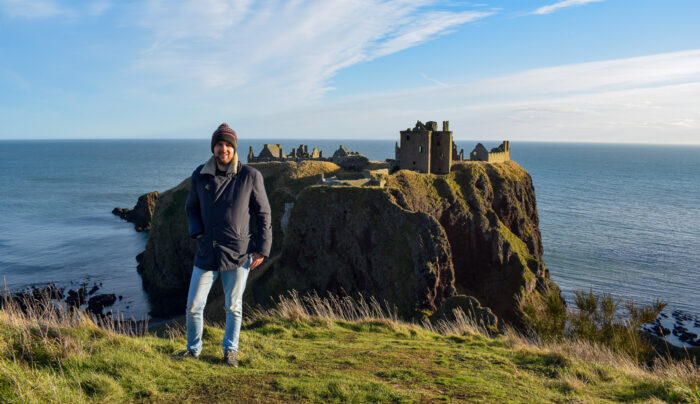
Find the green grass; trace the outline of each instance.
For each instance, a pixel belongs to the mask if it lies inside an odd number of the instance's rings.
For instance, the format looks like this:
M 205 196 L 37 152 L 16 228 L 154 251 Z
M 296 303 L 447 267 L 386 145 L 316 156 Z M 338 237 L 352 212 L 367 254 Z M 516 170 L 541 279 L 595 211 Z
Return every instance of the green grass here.
M 83 315 L 27 317 L 7 309 L 0 311 L 0 402 L 291 402 L 482 402 L 486 403 L 587 402 L 699 402 L 697 369 L 691 365 L 672 363 L 647 369 L 626 358 L 581 342 L 538 347 L 510 330 L 496 338 L 490 338 L 463 324 L 447 323 L 424 327 L 400 322 L 371 305 L 350 314 L 339 313 L 340 304 L 326 305 L 323 309 L 307 310 L 293 297 L 269 312 L 252 314 L 242 329 L 239 354 L 240 368 L 233 369 L 222 364 L 220 343 L 223 333 L 221 328 L 205 326 L 203 351 L 200 360 L 171 361 L 169 355 L 183 348 L 185 343 L 183 326 L 175 324 L 141 335 L 123 335 L 112 329 L 101 329 Z

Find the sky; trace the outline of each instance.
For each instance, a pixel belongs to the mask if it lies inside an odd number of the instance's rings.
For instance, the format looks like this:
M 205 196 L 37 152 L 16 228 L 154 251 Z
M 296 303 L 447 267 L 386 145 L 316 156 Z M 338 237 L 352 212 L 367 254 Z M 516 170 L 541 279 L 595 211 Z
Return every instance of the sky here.
M 448 121 L 456 139 L 587 142 L 700 144 L 700 0 L 498 0 L 470 1 L 448 0 L 119 0 L 0 0 L 0 139 L 207 138 L 221 122 L 228 122 L 242 138 L 323 138 L 392 139 L 419 120 Z

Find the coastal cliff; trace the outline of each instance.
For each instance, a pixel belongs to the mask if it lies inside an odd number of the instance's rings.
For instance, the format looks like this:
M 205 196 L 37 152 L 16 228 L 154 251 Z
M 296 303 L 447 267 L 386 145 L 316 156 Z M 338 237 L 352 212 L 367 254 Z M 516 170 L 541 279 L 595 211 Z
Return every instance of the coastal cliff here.
M 458 294 L 472 296 L 506 322 L 519 323 L 518 300 L 522 294 L 530 294 L 550 282 L 542 257 L 542 247 L 533 185 L 529 174 L 515 162 L 454 164 L 451 174 L 439 176 L 401 170 L 393 174 L 371 171 L 372 175 L 385 181 L 385 187 L 317 186 L 319 174 L 347 177 L 352 175 L 331 162 L 252 163 L 263 175 L 272 210 L 273 248 L 271 256 L 262 267 L 251 272 L 245 299 L 250 304 L 270 305 L 272 299 L 293 289 L 302 292 L 364 294 L 395 306 L 400 315 L 408 318 L 437 310 L 448 297 Z M 155 314 L 183 313 L 195 244 L 188 238 L 184 204 L 189 187 L 189 179 L 161 195 L 156 206 L 146 250 L 139 257 L 139 268 L 145 288 L 149 293 Z M 208 306 L 209 317 L 220 317 L 221 308 Z M 218 287 L 213 290 L 211 299 L 217 299 Z

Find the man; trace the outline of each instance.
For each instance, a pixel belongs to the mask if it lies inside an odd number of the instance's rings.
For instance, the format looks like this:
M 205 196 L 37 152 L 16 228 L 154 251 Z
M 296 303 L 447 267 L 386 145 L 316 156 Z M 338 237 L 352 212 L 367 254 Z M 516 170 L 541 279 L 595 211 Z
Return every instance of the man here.
M 188 295 L 186 318 L 187 336 L 187 349 L 173 356 L 174 359 L 191 358 L 198 359 L 202 346 L 203 312 L 210 288 L 217 278 L 221 277 L 224 291 L 226 316 L 225 330 L 222 343 L 225 364 L 235 367 L 239 366 L 236 358 L 242 314 L 242 299 L 249 271 L 260 265 L 269 254 L 272 240 L 270 208 L 264 187 L 262 174 L 255 169 L 238 162 L 236 133 L 224 122 L 214 132 L 211 139 L 212 157 L 203 165 L 194 170 L 191 179 L 191 186 L 186 204 L 190 236 L 196 239 L 197 247 Z M 254 222 L 256 226 L 255 231 L 251 228 Z

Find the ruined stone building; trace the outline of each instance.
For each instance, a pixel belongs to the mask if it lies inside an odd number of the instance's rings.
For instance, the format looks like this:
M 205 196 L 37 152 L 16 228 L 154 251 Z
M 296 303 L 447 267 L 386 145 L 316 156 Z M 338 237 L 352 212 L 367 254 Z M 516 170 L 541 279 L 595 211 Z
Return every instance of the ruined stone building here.
M 368 164 L 369 160 L 364 156 L 357 152 L 352 152 L 342 145 L 333 153 L 332 157 L 328 158 L 323 158 L 323 152 L 314 147 L 309 154 L 307 145 L 302 144 L 297 148 L 292 149 L 291 153 L 286 156 L 280 144 L 265 144 L 256 158 L 252 145 L 248 154 L 248 163 L 302 161 L 306 160 L 327 161 L 337 164 L 344 169 L 360 171 Z
M 452 161 L 463 161 L 464 159 L 464 150 L 460 149 L 458 153 L 457 148 L 457 147 L 453 140 L 452 145 Z
M 480 142 L 470 154 L 469 158 L 465 160 L 463 148 L 458 152 L 457 146 L 453 140 L 453 132 L 449 130 L 449 121 L 443 121 L 442 130 L 438 130 L 437 122 L 429 121 L 424 124 L 418 120 L 415 127 L 400 131 L 400 141 L 395 144 L 395 160 L 387 159 L 393 169 L 406 169 L 424 173 L 441 174 L 449 174 L 452 163 L 462 161 L 481 161 L 493 163 L 498 163 L 510 160 L 510 146 L 509 141 L 505 141 L 499 146 L 488 151 Z
M 292 149 L 292 152 L 288 155 L 285 154 L 280 144 L 264 144 L 262 149 L 258 156 L 256 157 L 252 146 L 250 146 L 248 157 L 248 163 L 266 162 L 275 161 L 288 161 L 311 160 L 324 160 L 322 152 L 315 148 L 309 154 L 307 145 L 301 145 L 297 148 Z
M 481 143 L 478 143 L 475 148 L 470 154 L 470 161 L 484 161 L 486 162 L 497 163 L 511 160 L 510 159 L 510 146 L 509 141 L 503 141 L 498 147 L 494 148 L 489 152 Z
M 250 146 L 248 157 L 248 163 L 253 162 L 274 161 L 287 159 L 287 157 L 284 153 L 280 144 L 264 144 L 263 148 L 257 158 L 255 156 L 253 152 L 253 148 L 254 147 Z
M 303 144 L 298 147 L 300 148 L 293 149 L 288 157 L 300 160 L 305 160 L 312 159 L 314 160 L 323 159 L 322 151 L 319 151 L 318 148 L 314 148 L 310 154 L 308 151 L 308 146 Z
M 395 147 L 396 157 L 395 163 L 399 169 L 408 169 L 424 173 L 443 174 L 449 173 L 452 161 L 453 143 L 448 121 L 443 121 L 442 130 L 438 130 L 437 122 L 431 121 L 424 124 L 418 120 L 413 129 L 409 128 L 400 132 L 400 147 L 398 141 Z

